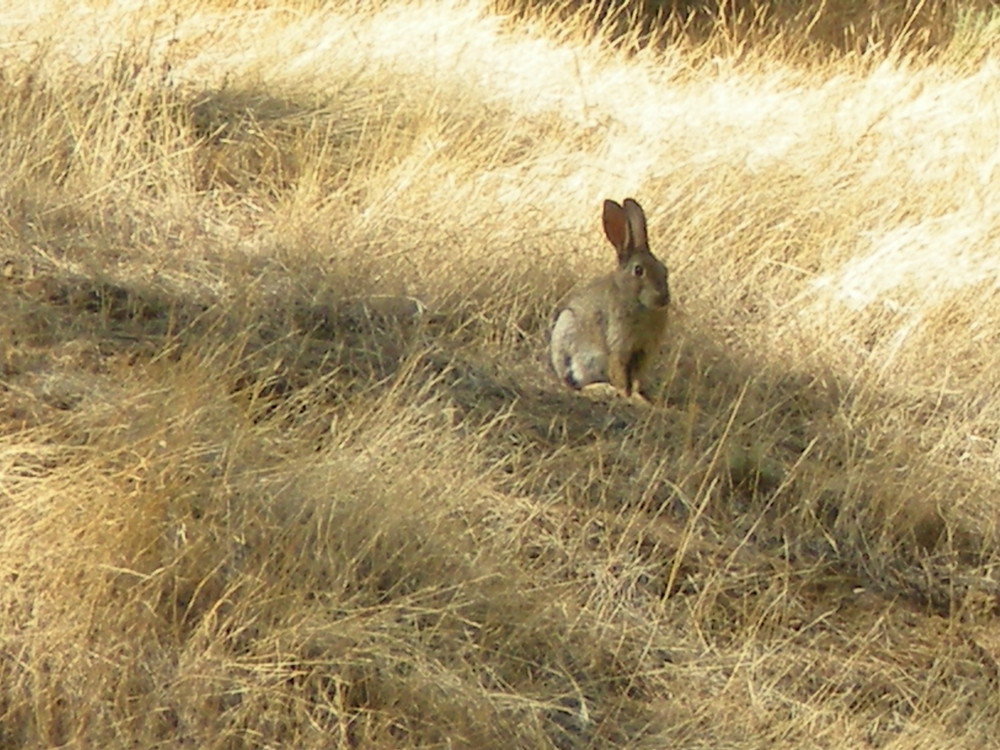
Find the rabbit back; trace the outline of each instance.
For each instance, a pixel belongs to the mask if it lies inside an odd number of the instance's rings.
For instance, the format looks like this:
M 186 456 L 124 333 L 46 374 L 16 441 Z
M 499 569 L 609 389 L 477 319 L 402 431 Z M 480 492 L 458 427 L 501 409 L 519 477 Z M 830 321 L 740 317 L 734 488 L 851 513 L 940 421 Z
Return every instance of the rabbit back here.
M 607 330 L 607 315 L 601 303 L 606 296 L 601 286 L 595 283 L 575 293 L 557 310 L 551 336 L 551 362 L 556 373 L 567 386 L 576 389 L 595 383 L 608 382 L 608 362 L 609 354 Z

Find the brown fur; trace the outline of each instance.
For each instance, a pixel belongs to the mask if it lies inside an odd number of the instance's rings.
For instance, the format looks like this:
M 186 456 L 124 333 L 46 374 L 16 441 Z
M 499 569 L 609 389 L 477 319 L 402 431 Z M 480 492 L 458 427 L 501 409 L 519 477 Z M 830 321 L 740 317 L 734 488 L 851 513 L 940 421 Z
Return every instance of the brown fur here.
M 577 389 L 593 383 L 607 382 L 627 396 L 641 387 L 643 377 L 658 349 L 666 327 L 670 297 L 667 269 L 649 250 L 644 211 L 634 199 L 626 199 L 622 205 L 610 200 L 604 202 L 603 223 L 606 236 L 616 250 L 619 262 L 617 270 L 594 280 L 572 292 L 556 312 L 551 341 L 551 362 L 565 384 Z

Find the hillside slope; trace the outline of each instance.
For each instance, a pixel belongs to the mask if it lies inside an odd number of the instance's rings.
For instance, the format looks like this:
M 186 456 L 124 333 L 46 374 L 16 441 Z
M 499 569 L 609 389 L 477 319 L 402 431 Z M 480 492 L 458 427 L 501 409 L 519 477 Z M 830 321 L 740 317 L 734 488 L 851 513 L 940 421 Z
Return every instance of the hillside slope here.
M 609 42 L 579 20 L 510 20 L 475 2 L 354 4 L 80 3 L 4 4 L 0 84 L 1 307 L 0 456 L 0 745 L 6 747 L 975 748 L 1000 733 L 997 549 L 998 436 L 998 78 L 990 23 L 954 42 L 954 54 L 797 59 L 777 46 L 678 42 L 656 49 Z M 631 195 L 646 206 L 654 250 L 669 264 L 676 307 L 651 406 L 561 389 L 544 355 L 551 310 L 576 281 L 612 267 L 599 227 L 600 200 Z

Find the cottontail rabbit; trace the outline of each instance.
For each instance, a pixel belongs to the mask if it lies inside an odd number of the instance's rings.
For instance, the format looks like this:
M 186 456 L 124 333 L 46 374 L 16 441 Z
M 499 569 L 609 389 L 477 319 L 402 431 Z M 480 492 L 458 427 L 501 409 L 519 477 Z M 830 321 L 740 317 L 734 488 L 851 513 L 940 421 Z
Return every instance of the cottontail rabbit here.
M 551 361 L 558 375 L 570 388 L 579 389 L 591 383 L 609 383 L 629 397 L 636 388 L 641 394 L 641 378 L 652 356 L 656 354 L 666 325 L 670 300 L 667 269 L 649 250 L 644 211 L 635 200 L 629 198 L 621 205 L 611 200 L 604 201 L 603 222 L 605 234 L 618 253 L 618 267 L 616 271 L 600 277 L 573 291 L 556 311 L 551 338 Z

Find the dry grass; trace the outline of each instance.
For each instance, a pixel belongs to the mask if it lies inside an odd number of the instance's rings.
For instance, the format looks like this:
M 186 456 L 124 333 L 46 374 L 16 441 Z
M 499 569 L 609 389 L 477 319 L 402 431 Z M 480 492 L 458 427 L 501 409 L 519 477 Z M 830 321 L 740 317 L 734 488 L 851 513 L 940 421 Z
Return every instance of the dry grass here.
M 997 26 L 988 15 L 968 16 L 932 56 L 884 49 L 815 59 L 779 38 L 754 48 L 724 36 L 639 49 L 625 36 L 612 46 L 576 16 L 511 22 L 474 3 L 94 4 L 51 2 L 3 7 L 0 91 L 0 305 L 3 315 L 0 396 L 0 745 L 6 747 L 951 748 L 988 746 L 1000 730 L 998 475 L 998 116 Z M 646 205 L 654 247 L 670 266 L 677 309 L 653 407 L 564 392 L 545 366 L 548 315 L 562 293 L 612 262 L 597 229 L 600 199 L 632 195 Z

